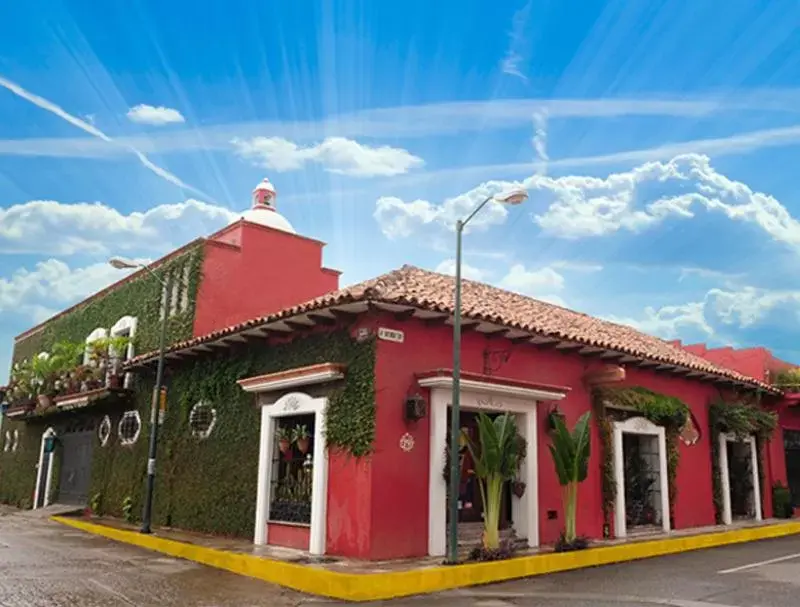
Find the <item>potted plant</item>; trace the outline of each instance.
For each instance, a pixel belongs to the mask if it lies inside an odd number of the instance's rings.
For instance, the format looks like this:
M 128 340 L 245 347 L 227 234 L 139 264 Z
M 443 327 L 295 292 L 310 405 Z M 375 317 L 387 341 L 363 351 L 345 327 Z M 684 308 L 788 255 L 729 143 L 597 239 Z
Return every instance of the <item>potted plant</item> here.
M 108 358 L 108 383 L 110 388 L 117 388 L 121 387 L 122 379 L 122 366 L 125 360 L 128 347 L 130 343 L 130 338 L 126 336 L 115 336 L 106 339 L 106 351 Z
M 293 429 L 292 438 L 301 454 L 305 455 L 308 451 L 310 444 L 310 436 L 306 425 L 298 425 Z
M 278 442 L 280 452 L 284 454 L 288 452 L 291 446 L 292 442 L 292 433 L 290 428 L 286 426 L 279 426 L 277 430 L 276 435 Z

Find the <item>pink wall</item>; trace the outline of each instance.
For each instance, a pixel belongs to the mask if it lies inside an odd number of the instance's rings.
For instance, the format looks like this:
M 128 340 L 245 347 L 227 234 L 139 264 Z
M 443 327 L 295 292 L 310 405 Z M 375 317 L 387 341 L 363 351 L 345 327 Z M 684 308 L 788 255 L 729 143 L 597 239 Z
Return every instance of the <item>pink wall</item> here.
M 329 469 L 326 529 L 326 552 L 333 555 L 359 559 L 371 559 L 371 553 L 372 511 L 371 513 L 372 495 L 371 489 L 372 477 L 371 458 L 356 459 L 343 453 L 329 452 Z
M 306 526 L 302 526 L 274 523 L 269 523 L 267 530 L 267 543 L 271 545 L 279 546 L 307 551 L 309 549 L 310 535 L 310 528 Z
M 193 335 L 200 335 L 298 304 L 337 289 L 339 273 L 322 267 L 322 255 L 323 243 L 314 240 L 245 222 L 240 222 L 221 232 L 206 243 L 201 282 L 198 291 Z
M 401 321 L 390 315 L 374 316 L 362 323 L 405 331 L 404 344 L 378 341 L 376 368 L 377 430 L 374 455 L 370 458 L 371 486 L 368 548 L 364 556 L 373 560 L 421 556 L 427 554 L 429 417 L 414 423 L 404 420 L 402 404 L 406 396 L 417 390 L 415 374 L 434 369 L 452 367 L 452 328 L 445 326 L 429 326 L 419 321 Z M 642 386 L 680 398 L 689 405 L 701 433 L 701 439 L 691 447 L 681 444 L 681 460 L 678 475 L 678 495 L 675 507 L 675 526 L 680 528 L 713 525 L 712 474 L 707 407 L 720 393 L 713 385 L 638 369 L 629 369 L 625 384 Z M 540 349 L 467 332 L 462 339 L 462 367 L 465 372 L 483 373 L 483 352 L 485 348 L 511 348 L 512 356 L 494 375 L 524 381 L 567 386 L 572 389 L 559 406 L 571 425 L 590 407 L 590 395 L 582 380 L 585 371 L 598 366 L 598 362 L 575 355 Z M 539 427 L 539 491 L 540 537 L 543 544 L 556 542 L 563 525 L 561 493 L 548 449 L 547 418 L 549 407 L 541 404 L 538 409 Z M 601 453 L 596 425 L 592 435 L 593 445 L 588 477 L 579 489 L 578 533 L 597 538 L 602 536 Z M 413 436 L 416 444 L 410 453 L 399 448 L 399 441 L 406 432 Z M 366 507 L 368 497 L 360 493 L 360 507 Z M 548 520 L 547 513 L 552 510 L 558 512 L 556 520 Z M 775 473 L 773 463 L 768 473 Z

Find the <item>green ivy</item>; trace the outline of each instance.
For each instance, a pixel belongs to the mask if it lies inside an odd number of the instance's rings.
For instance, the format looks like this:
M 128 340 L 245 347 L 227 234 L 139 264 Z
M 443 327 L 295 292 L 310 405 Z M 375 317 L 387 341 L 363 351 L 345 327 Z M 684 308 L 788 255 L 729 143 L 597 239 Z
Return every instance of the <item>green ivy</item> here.
M 374 341 L 356 343 L 345 329 L 331 333 L 313 334 L 292 342 L 270 346 L 266 343 L 247 345 L 212 356 L 193 358 L 182 365 L 169 367 L 167 415 L 160 429 L 154 510 L 154 523 L 185 529 L 244 537 L 252 537 L 258 469 L 260 415 L 254 396 L 243 391 L 235 382 L 240 378 L 326 362 L 347 364 L 346 379 L 328 401 L 326 436 L 329 445 L 358 457 L 371 453 L 375 435 Z M 123 516 L 122 502 L 130 496 L 132 512 L 137 516 L 141 512 L 147 457 L 147 441 L 152 380 L 138 382 L 135 399 L 143 424 L 139 440 L 133 446 L 120 446 L 115 430 L 121 413 L 112 416 L 112 436 L 108 446 L 101 448 L 96 438 L 90 494 L 102 493 L 104 511 L 113 516 Z M 192 437 L 188 423 L 190 409 L 199 401 L 210 404 L 216 411 L 216 423 L 208 439 Z
M 27 423 L 4 418 L 0 435 L 0 502 L 13 505 L 20 508 L 32 508 L 36 477 L 36 467 L 38 463 L 41 441 L 41 437 L 47 427 L 40 423 Z M 19 433 L 19 443 L 16 451 L 4 451 L 5 435 L 7 431 L 13 435 L 16 429 Z
M 674 509 L 677 498 L 677 473 L 680 462 L 679 438 L 681 429 L 687 421 L 689 414 L 689 407 L 678 398 L 658 393 L 642 387 L 625 387 L 621 388 L 595 388 L 593 395 L 593 406 L 599 426 L 602 446 L 602 458 L 601 462 L 604 522 L 609 526 L 615 503 L 617 487 L 615 479 L 611 421 L 605 403 L 610 402 L 620 407 L 632 410 L 653 423 L 665 427 L 667 454 L 667 467 L 670 513 L 674 517 Z
M 48 322 L 38 331 L 16 342 L 13 355 L 14 362 L 31 358 L 40 352 L 50 350 L 54 344 L 60 341 L 82 342 L 97 327 L 109 328 L 125 315 L 135 316 L 138 320 L 134 346 L 136 352 L 143 353 L 157 348 L 160 328 L 161 283 L 147 272 L 133 280 L 124 283 L 110 292 L 81 304 L 73 310 Z M 189 263 L 188 278 L 188 305 L 185 311 L 174 314 L 168 321 L 168 339 L 169 343 L 191 338 L 193 329 L 196 294 L 200 279 L 203 251 L 202 246 L 195 246 L 165 263 L 156 272 L 162 276 L 178 276 L 182 282 L 185 265 Z

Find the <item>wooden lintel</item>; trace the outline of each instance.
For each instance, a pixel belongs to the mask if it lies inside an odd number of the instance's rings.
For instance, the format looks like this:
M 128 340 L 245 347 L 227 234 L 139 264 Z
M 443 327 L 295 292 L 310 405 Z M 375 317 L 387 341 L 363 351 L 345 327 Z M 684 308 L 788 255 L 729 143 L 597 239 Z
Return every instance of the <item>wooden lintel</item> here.
M 336 317 L 345 320 L 351 320 L 359 316 L 359 313 L 351 311 L 334 308 L 329 308 L 329 312 Z
M 663 364 L 656 361 L 645 360 L 641 360 L 638 364 L 639 367 L 646 368 L 657 367 Z
M 625 355 L 621 353 L 607 350 L 605 350 L 600 356 L 601 360 L 615 361 L 619 361 L 625 357 Z
M 603 348 L 591 347 L 583 347 L 577 352 L 582 356 L 597 356 L 607 351 Z
M 659 372 L 668 371 L 674 371 L 679 368 L 674 365 L 666 364 L 660 364 L 655 367 L 655 371 Z
M 701 378 L 707 375 L 703 372 L 695 371 L 689 371 L 687 374 L 687 378 Z
M 210 352 L 213 350 L 210 346 L 206 344 L 203 344 L 195 347 L 194 349 L 198 351 L 205 352 Z
M 642 359 L 638 357 L 625 355 L 621 358 L 619 362 L 622 363 L 630 363 L 634 364 L 639 363 L 643 360 Z
M 480 332 L 488 339 L 494 339 L 508 336 L 509 330 L 501 327 L 494 330 Z
M 512 344 L 529 343 L 530 341 L 530 336 L 528 335 L 523 335 L 521 336 L 517 336 L 508 338 L 509 340 Z
M 582 349 L 585 345 L 568 341 L 561 341 L 555 346 L 557 350 L 563 351 L 578 350 Z
M 449 315 L 444 314 L 439 316 L 427 317 L 424 321 L 427 326 L 437 326 L 445 324 L 448 319 L 449 319 Z

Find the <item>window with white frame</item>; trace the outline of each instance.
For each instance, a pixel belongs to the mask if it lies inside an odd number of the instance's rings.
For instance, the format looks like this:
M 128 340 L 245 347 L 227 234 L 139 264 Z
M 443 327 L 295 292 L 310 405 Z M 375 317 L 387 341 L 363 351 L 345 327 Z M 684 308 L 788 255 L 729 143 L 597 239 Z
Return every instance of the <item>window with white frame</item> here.
M 110 352 L 115 369 L 112 371 L 116 373 L 121 372 L 120 365 L 134 356 L 134 345 L 133 340 L 135 336 L 138 323 L 137 318 L 132 316 L 124 316 L 117 321 L 112 327 L 110 331 L 110 337 L 124 337 L 128 339 L 128 342 L 124 352 L 119 353 L 114 351 Z M 132 377 L 130 373 L 125 373 L 123 380 L 123 388 L 130 388 Z
M 118 433 L 121 445 L 130 445 L 135 444 L 139 437 L 141 430 L 141 419 L 138 410 L 132 410 L 125 413 L 120 420 L 118 427 Z
M 188 310 L 189 304 L 189 285 L 191 269 L 191 264 L 188 262 L 184 264 L 182 275 L 180 308 L 180 312 L 184 312 Z
M 98 438 L 102 447 L 106 446 L 109 440 L 111 432 L 111 421 L 109 416 L 105 415 L 98 427 Z
M 209 404 L 201 401 L 195 404 L 192 408 L 189 415 L 189 424 L 192 436 L 200 439 L 204 439 L 210 436 L 216 422 L 217 414 L 215 409 Z
M 176 269 L 170 273 L 169 284 L 171 288 L 170 307 L 170 316 L 174 316 L 178 310 L 180 301 L 181 281 L 181 275 L 180 271 Z
M 95 328 L 87 337 L 85 341 L 86 345 L 84 352 L 83 364 L 88 366 L 92 361 L 92 344 L 102 339 L 105 339 L 108 335 L 106 328 Z

